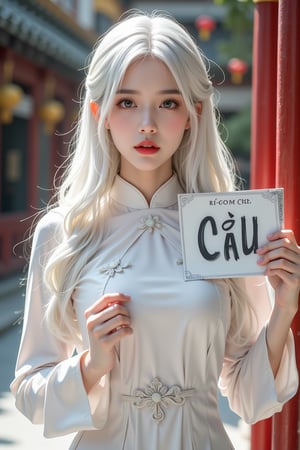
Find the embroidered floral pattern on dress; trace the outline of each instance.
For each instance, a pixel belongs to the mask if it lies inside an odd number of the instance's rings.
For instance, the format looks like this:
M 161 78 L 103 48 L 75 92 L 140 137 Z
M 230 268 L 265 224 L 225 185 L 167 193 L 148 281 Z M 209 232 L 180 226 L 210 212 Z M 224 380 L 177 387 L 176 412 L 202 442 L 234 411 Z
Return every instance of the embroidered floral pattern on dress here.
M 130 267 L 130 264 L 128 263 L 121 263 L 121 260 L 118 260 L 100 268 L 100 273 L 104 273 L 109 276 L 112 277 L 117 273 L 122 273 L 126 268 Z
M 122 398 L 133 402 L 131 403 L 138 408 L 148 407 L 153 411 L 152 418 L 157 423 L 161 422 L 165 417 L 164 407 L 165 408 L 172 405 L 181 406 L 185 403 L 185 399 L 192 396 L 196 389 L 181 389 L 177 384 L 170 387 L 164 386 L 157 376 L 144 390 L 136 389 L 132 395 L 122 395 Z
M 148 216 L 142 217 L 140 220 L 141 226 L 140 224 L 139 229 L 143 230 L 147 230 L 147 229 L 152 233 L 155 229 L 159 229 L 163 226 L 162 225 L 160 221 L 159 216 L 155 216 L 149 215 Z

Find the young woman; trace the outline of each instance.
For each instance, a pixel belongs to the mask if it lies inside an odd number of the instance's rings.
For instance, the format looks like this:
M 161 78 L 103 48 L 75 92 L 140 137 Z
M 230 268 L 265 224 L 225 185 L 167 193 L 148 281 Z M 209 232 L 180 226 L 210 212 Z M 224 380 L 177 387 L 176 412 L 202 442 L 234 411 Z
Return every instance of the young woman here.
M 24 325 L 15 378 L 11 387 L 18 408 L 34 423 L 44 423 L 45 436 L 50 437 L 78 432 L 71 449 L 140 450 L 228 450 L 233 448 L 220 421 L 217 403 L 218 384 L 234 410 L 248 422 L 254 422 L 281 410 L 283 404 L 296 393 L 298 382 L 290 324 L 297 310 L 300 281 L 300 252 L 292 231 L 279 230 L 266 239 L 266 244 L 258 250 L 258 264 L 263 265 L 270 285 L 274 290 L 274 302 L 271 306 L 264 277 L 228 280 L 184 282 L 177 202 L 177 194 L 184 192 L 230 191 L 235 189 L 233 164 L 218 134 L 213 98 L 213 88 L 198 48 L 184 29 L 170 18 L 138 14 L 121 21 L 101 39 L 92 57 L 86 79 L 84 100 L 72 157 L 59 193 L 56 205 L 39 221 L 34 236 L 28 278 Z

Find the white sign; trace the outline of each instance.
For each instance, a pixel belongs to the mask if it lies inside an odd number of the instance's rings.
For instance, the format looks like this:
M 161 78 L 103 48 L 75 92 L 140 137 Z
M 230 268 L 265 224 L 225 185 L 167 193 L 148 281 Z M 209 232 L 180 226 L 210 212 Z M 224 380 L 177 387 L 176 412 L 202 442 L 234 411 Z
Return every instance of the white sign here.
M 258 256 L 255 251 L 266 242 L 268 234 L 283 228 L 283 201 L 284 193 L 282 188 L 257 190 L 239 191 L 229 193 L 179 194 L 178 198 L 184 270 L 184 277 L 186 281 L 199 279 L 214 278 L 239 277 L 262 274 L 265 269 L 257 264 Z

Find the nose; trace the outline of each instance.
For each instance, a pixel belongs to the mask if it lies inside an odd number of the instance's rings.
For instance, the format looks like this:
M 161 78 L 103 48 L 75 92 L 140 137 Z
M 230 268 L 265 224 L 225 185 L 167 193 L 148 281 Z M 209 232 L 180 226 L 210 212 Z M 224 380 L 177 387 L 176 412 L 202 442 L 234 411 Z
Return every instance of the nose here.
M 143 114 L 140 126 L 139 127 L 139 132 L 145 134 L 154 134 L 157 132 L 157 128 L 155 122 L 151 113 L 150 110 L 147 109 L 147 111 L 144 111 Z

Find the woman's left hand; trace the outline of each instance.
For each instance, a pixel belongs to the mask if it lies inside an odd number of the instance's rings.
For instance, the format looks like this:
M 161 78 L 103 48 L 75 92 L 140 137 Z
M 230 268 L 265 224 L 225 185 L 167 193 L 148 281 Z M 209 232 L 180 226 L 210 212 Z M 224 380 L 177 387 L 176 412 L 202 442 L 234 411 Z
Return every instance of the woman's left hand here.
M 268 236 L 268 243 L 257 250 L 259 257 L 258 264 L 265 267 L 265 275 L 267 275 L 270 283 L 275 291 L 275 305 L 295 314 L 298 308 L 298 299 L 300 288 L 300 248 L 296 241 L 293 231 L 289 230 L 281 230 Z

